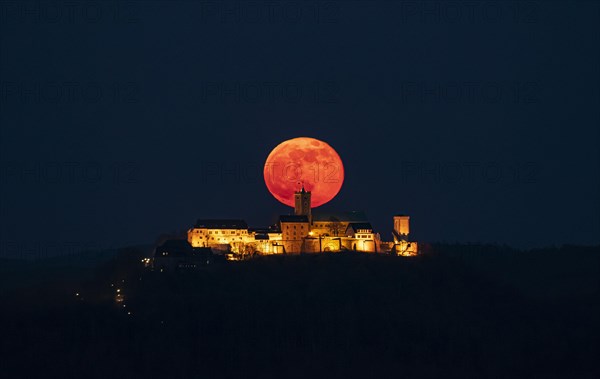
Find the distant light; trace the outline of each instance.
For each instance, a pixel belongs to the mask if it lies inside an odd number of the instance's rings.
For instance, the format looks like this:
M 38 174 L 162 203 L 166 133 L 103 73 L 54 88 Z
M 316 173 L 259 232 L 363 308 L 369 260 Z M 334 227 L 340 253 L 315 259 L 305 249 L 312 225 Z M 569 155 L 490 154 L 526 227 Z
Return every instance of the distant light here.
M 131 312 L 127 312 L 128 315 L 131 315 Z
M 119 292 L 122 290 L 118 289 L 116 291 L 117 293 L 121 293 Z
M 79 296 L 79 293 L 76 293 L 75 296 Z

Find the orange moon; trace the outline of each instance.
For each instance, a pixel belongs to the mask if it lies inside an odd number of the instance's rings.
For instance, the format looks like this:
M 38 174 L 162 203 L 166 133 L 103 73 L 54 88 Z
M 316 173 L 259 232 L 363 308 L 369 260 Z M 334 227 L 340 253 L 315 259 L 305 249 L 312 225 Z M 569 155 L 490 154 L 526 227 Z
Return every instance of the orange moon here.
M 332 200 L 340 191 L 344 178 L 344 169 L 341 158 L 329 144 L 313 138 L 305 137 L 299 137 L 282 142 L 273 149 L 267 158 L 264 168 L 264 177 L 267 188 L 274 197 L 285 205 L 294 207 L 294 192 L 299 190 L 303 183 L 306 190 L 311 192 L 311 204 L 312 208 L 318 207 Z

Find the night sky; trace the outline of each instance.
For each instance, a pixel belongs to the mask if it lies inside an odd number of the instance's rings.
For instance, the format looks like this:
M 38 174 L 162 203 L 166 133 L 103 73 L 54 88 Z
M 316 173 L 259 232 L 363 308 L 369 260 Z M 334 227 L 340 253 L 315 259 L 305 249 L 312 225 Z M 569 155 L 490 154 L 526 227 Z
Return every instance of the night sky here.
M 106 2 L 2 2 L 0 25 L 0 80 L 1 238 L 3 256 L 55 254 L 75 250 L 154 242 L 160 233 L 185 230 L 199 218 L 242 218 L 255 227 L 267 225 L 291 210 L 274 199 L 265 187 L 261 172 L 268 153 L 281 141 L 302 135 L 324 140 L 336 149 L 345 164 L 346 179 L 339 195 L 322 210 L 365 210 L 382 237 L 389 241 L 394 213 L 410 214 L 413 237 L 419 241 L 506 243 L 518 247 L 598 243 L 600 232 L 599 180 L 600 68 L 600 4 L 592 1 L 534 2 L 357 1 L 245 2 L 162 1 Z

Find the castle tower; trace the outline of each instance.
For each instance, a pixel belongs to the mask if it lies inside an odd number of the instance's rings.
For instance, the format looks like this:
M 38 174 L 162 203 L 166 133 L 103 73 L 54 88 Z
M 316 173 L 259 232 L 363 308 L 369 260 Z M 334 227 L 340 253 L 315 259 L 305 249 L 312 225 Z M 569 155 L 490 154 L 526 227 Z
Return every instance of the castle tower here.
M 406 236 L 409 234 L 410 230 L 409 225 L 409 221 L 410 217 L 405 215 L 395 215 L 394 218 L 394 231 L 397 235 L 402 236 Z
M 311 192 L 305 190 L 303 183 L 300 191 L 296 191 L 294 195 L 295 197 L 295 215 L 303 215 L 307 216 L 310 222 L 312 218 L 311 215 Z

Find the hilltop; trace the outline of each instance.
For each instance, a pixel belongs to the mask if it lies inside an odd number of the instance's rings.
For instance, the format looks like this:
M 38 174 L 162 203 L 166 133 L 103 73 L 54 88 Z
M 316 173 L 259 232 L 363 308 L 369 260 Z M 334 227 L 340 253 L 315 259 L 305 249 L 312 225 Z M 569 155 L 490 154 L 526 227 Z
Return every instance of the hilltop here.
M 216 264 L 196 272 L 162 273 L 145 270 L 139 261 L 146 253 L 133 247 L 119 252 L 113 260 L 98 266 L 88 279 L 67 280 L 53 287 L 51 281 L 7 293 L 1 299 L 10 311 L 3 314 L 2 350 L 6 352 L 5 371 L 50 376 L 100 378 L 138 377 L 149 378 L 231 377 L 294 378 L 319 376 L 353 378 L 418 377 L 501 377 L 592 378 L 600 374 L 596 358 L 600 350 L 598 337 L 600 256 L 598 247 L 569 247 L 524 251 L 495 246 L 463 245 L 432 245 L 420 256 L 407 258 L 381 255 L 353 253 L 263 257 L 247 261 Z M 35 365 L 24 365 L 31 356 L 38 357 Z

